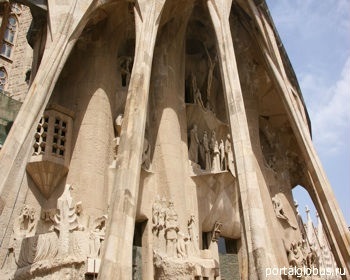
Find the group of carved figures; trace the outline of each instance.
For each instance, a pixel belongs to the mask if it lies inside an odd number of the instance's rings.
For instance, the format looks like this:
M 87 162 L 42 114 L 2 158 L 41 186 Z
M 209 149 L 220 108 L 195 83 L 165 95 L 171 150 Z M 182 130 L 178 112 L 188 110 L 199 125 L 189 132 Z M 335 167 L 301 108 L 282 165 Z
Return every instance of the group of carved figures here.
M 57 200 L 57 209 L 42 209 L 41 216 L 39 219 L 34 208 L 25 204 L 21 209 L 18 217 L 14 223 L 12 240 L 7 257 L 7 263 L 11 264 L 15 263 L 19 268 L 34 264 L 36 262 L 57 258 L 64 259 L 69 256 L 73 257 L 77 252 L 80 258 L 82 251 L 85 256 L 84 261 L 86 257 L 93 258 L 98 258 L 101 252 L 101 247 L 105 236 L 105 232 L 107 216 L 104 215 L 95 219 L 88 225 L 82 225 L 82 220 L 83 210 L 81 202 L 74 203 L 70 193 L 72 188 L 71 185 L 67 184 L 63 193 Z M 19 252 L 18 259 L 15 258 L 15 251 Z M 37 233 L 40 224 L 42 233 Z M 76 251 L 81 245 L 82 247 Z
M 309 248 L 307 241 L 303 240 L 298 242 L 294 241 L 293 241 L 288 249 L 287 253 L 288 255 L 288 260 L 290 267 L 301 268 L 306 267 L 310 268 L 319 266 L 318 265 L 318 258 L 316 253 L 311 246 Z
M 201 168 L 207 171 L 218 172 L 230 169 L 234 173 L 233 160 L 233 155 L 231 141 L 230 136 L 228 133 L 226 140 L 221 139 L 219 143 L 216 137 L 216 133 L 213 129 L 209 140 L 208 132 L 204 130 L 202 140 L 199 139 L 198 134 L 198 130 L 197 125 L 194 125 L 190 132 L 189 157 L 190 160 L 195 163 L 200 164 Z
M 197 227 L 195 221 L 195 216 L 191 215 L 187 225 L 187 233 L 180 231 L 178 220 L 178 215 L 175 210 L 173 201 L 166 202 L 168 201 L 164 198 L 160 199 L 161 198 L 157 197 L 153 205 L 152 210 L 152 218 L 153 226 L 152 231 L 154 235 L 158 238 L 165 238 L 166 242 L 166 246 L 165 251 L 167 256 L 171 258 L 186 258 L 191 255 L 192 256 L 199 256 L 199 244 L 197 232 L 198 232 Z

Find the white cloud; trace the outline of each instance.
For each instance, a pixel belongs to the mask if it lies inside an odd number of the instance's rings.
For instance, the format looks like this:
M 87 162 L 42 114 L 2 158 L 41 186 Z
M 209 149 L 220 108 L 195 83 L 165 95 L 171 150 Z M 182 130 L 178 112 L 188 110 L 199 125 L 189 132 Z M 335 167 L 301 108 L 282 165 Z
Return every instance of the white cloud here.
M 301 84 L 302 90 L 313 93 L 308 97 L 308 106 L 312 124 L 314 141 L 317 149 L 323 153 L 338 153 L 341 148 L 345 148 L 349 130 L 350 130 L 350 55 L 345 63 L 339 79 L 335 84 L 328 88 L 322 88 L 322 84 L 317 77 L 310 75 L 302 77 Z

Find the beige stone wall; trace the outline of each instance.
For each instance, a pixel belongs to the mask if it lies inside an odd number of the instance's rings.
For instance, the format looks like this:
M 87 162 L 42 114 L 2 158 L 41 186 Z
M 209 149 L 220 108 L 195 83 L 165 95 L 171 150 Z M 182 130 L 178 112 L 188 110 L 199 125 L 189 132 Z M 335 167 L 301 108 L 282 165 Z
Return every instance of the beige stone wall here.
M 25 97 L 28 90 L 28 84 L 25 80 L 26 76 L 26 72 L 31 69 L 31 67 L 33 56 L 33 51 L 29 45 L 27 41 L 26 36 L 32 20 L 32 17 L 29 8 L 23 5 L 20 13 L 16 15 L 18 22 L 17 34 L 14 42 L 14 46 L 12 52 L 11 57 L 9 58 L 2 56 L 0 56 L 0 67 L 4 67 L 7 71 L 8 79 L 5 89 L 8 92 L 9 96 L 16 100 L 23 101 Z M 7 22 L 4 19 L 2 22 L 2 30 L 5 30 Z

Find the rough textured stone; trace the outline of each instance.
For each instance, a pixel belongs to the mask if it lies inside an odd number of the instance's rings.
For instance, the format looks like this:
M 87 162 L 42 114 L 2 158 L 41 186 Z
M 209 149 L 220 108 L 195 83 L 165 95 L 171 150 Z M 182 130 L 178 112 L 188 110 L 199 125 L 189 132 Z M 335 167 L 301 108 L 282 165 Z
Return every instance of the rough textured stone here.
M 324 228 L 317 231 L 328 233 L 322 244 L 330 243 L 337 266 L 348 269 L 350 235 L 312 145 L 307 112 L 296 80 L 264 2 L 213 0 L 204 1 L 186 0 L 95 1 L 89 0 L 68 0 L 64 1 L 48 1 L 47 21 L 36 22 L 36 38 L 31 37 L 34 53 L 31 85 L 9 136 L 0 153 L 0 237 L 2 241 L 0 249 L 1 276 L 19 279 L 181 279 L 265 279 L 267 268 L 314 266 L 319 255 L 331 256 L 331 252 L 310 242 L 313 227 L 303 225 L 294 204 L 291 188 L 301 184 L 312 194 Z M 225 254 L 221 256 L 220 240 L 225 240 Z M 271 275 L 270 279 L 282 279 L 282 275 Z

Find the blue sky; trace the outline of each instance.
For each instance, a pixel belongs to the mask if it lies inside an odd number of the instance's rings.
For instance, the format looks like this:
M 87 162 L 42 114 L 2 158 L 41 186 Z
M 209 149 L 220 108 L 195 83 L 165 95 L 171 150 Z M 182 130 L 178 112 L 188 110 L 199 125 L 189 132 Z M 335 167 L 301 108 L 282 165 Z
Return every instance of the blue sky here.
M 297 76 L 308 110 L 311 119 L 314 144 L 348 225 L 350 225 L 350 118 L 350 0 L 266 0 L 271 14 Z M 302 191 L 298 190 L 295 195 L 299 205 L 300 212 L 304 212 L 305 203 L 310 206 L 311 202 L 307 199 Z

